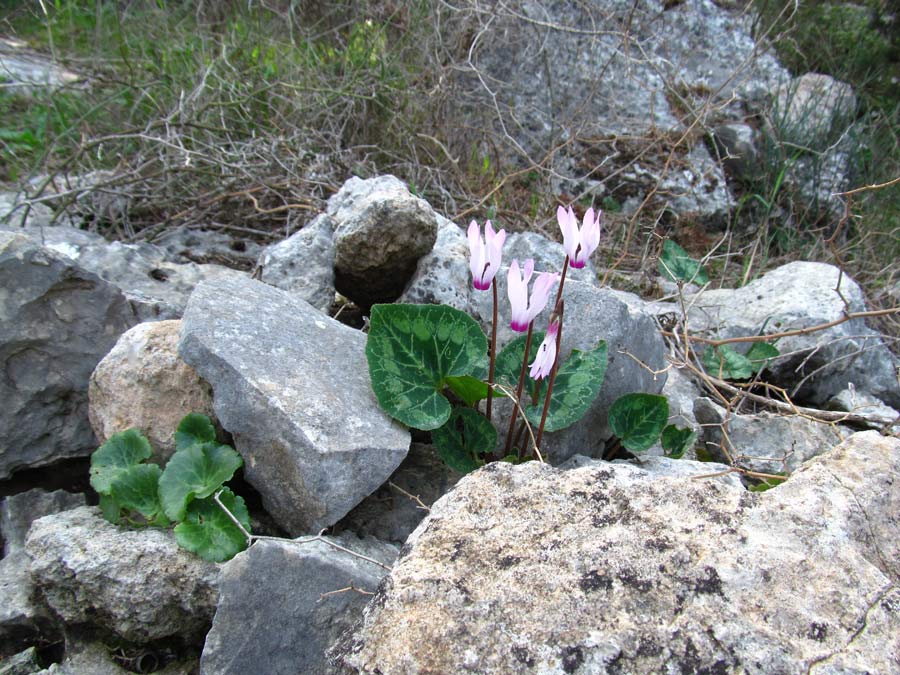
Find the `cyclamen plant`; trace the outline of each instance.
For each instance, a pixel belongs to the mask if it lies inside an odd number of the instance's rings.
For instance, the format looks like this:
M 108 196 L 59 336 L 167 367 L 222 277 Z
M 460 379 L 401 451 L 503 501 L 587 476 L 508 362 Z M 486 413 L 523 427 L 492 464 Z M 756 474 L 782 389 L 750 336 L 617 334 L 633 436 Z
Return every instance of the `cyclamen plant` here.
M 563 323 L 563 291 L 568 267 L 582 268 L 599 243 L 602 213 L 589 208 L 580 228 L 572 208 L 559 208 L 557 214 L 566 254 L 561 273 L 539 272 L 535 277 L 534 260 L 512 260 L 506 278 L 512 330 L 524 334 L 497 351 L 498 296 L 497 275 L 501 269 L 505 230 L 496 231 L 490 221 L 485 222 L 483 238 L 478 222 L 472 221 L 467 231 L 473 287 L 478 291 L 492 291 L 493 303 L 490 341 L 476 322 L 465 313 L 445 305 L 375 305 L 372 309 L 366 352 L 374 393 L 386 412 L 408 426 L 432 432 L 432 440 L 443 459 L 454 468 L 465 473 L 495 459 L 518 462 L 539 457 L 543 432 L 560 430 L 580 420 L 600 391 L 607 365 L 607 346 L 602 340 L 590 351 L 573 350 L 565 362 L 559 362 Z M 502 452 L 498 452 L 498 433 L 492 421 L 494 396 L 514 398 Z M 555 285 L 557 290 L 546 332 L 535 332 L 534 321 L 547 306 Z M 532 341 L 541 341 L 532 356 Z M 531 403 L 525 401 L 526 384 Z M 477 408 L 485 400 L 484 414 Z M 523 436 L 527 427 L 530 443 Z

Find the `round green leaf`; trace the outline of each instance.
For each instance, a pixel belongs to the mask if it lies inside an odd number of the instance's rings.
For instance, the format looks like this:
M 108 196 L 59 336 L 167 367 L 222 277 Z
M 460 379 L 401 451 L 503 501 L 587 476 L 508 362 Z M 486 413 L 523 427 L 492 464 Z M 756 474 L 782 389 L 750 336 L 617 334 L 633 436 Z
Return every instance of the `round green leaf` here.
M 186 511 L 185 519 L 173 529 L 177 543 L 184 548 L 195 553 L 205 560 L 216 562 L 222 562 L 228 560 L 247 547 L 247 540 L 245 536 L 213 498 L 213 496 L 191 502 Z M 250 529 L 250 519 L 244 500 L 226 488 L 222 492 L 219 498 L 224 505 L 237 519 L 248 533 Z
M 703 365 L 709 374 L 720 379 L 729 380 L 745 380 L 751 377 L 754 371 L 752 362 L 745 356 L 737 352 L 730 345 L 726 344 L 713 348 L 709 348 L 704 351 L 702 357 Z
M 184 519 L 185 511 L 192 500 L 205 498 L 217 491 L 224 482 L 228 481 L 242 464 L 241 456 L 231 447 L 214 443 L 198 444 L 178 451 L 171 457 L 159 481 L 159 496 L 167 517 L 176 522 Z
M 185 449 L 191 445 L 212 442 L 216 441 L 215 429 L 211 421 L 207 416 L 197 413 L 190 413 L 182 419 L 177 428 L 175 435 L 175 444 L 176 450 Z
M 756 342 L 750 347 L 745 356 L 751 362 L 753 373 L 759 373 L 768 363 L 768 361 L 779 356 L 780 352 L 774 345 L 764 342 Z
M 372 387 L 378 401 L 387 413 L 406 425 L 425 430 L 436 429 L 446 422 L 450 414 L 450 402 L 441 393 L 448 377 L 469 375 L 482 378 L 486 372 L 488 341 L 479 325 L 465 313 L 445 305 L 416 305 L 394 304 L 372 306 L 366 352 Z
M 632 452 L 639 452 L 647 449 L 653 445 L 666 425 L 669 413 L 668 401 L 665 396 L 642 393 L 625 394 L 615 401 L 609 410 L 609 423 L 614 433 L 621 441 L 623 446 Z
M 694 445 L 697 439 L 697 434 L 692 428 L 681 428 L 670 424 L 665 427 L 662 432 L 660 438 L 661 445 L 668 457 L 675 459 L 679 459 L 683 457 L 684 453 Z
M 600 391 L 604 380 L 608 362 L 608 350 L 606 342 L 601 340 L 595 348 L 586 352 L 574 349 L 569 357 L 559 367 L 555 382 L 544 430 L 551 432 L 563 429 L 579 421 L 593 403 Z M 533 425 L 538 426 L 543 412 L 543 400 L 539 400 L 539 405 L 526 407 L 526 416 Z
M 99 495 L 109 495 L 112 482 L 122 471 L 138 464 L 152 455 L 152 449 L 148 440 L 136 429 L 131 429 L 113 435 L 91 455 L 90 482 L 92 487 Z
M 502 348 L 495 359 L 495 380 L 500 383 L 515 390 L 518 385 L 519 378 L 524 358 L 524 352 L 528 334 L 522 334 L 513 339 Z M 538 347 L 544 339 L 545 333 L 541 331 L 534 331 L 530 348 L 529 360 L 533 361 Z
M 471 408 L 455 408 L 446 423 L 432 432 L 432 441 L 440 457 L 453 469 L 461 473 L 468 473 L 480 467 L 483 463 L 480 457 L 493 451 L 497 441 L 497 431 L 484 415 Z
M 158 494 L 158 483 L 162 472 L 158 465 L 152 464 L 139 464 L 131 467 L 121 472 L 113 481 L 111 487 L 111 495 L 118 503 L 121 508 L 139 513 L 147 523 L 155 523 L 163 513 Z

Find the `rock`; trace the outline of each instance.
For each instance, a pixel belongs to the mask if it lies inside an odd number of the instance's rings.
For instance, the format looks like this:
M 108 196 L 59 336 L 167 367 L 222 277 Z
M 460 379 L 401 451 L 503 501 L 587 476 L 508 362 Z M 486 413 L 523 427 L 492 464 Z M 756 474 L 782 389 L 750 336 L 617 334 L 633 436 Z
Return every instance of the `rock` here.
M 670 170 L 656 177 L 656 182 L 660 196 L 666 201 L 666 206 L 677 214 L 692 217 L 711 229 L 723 230 L 727 227 L 731 211 L 735 205 L 735 201 L 727 187 L 725 176 L 720 165 L 713 160 L 703 143 L 696 143 L 685 155 L 682 166 L 676 170 Z
M 250 238 L 230 234 L 224 229 L 196 229 L 185 226 L 166 228 L 163 233 L 153 239 L 153 244 L 165 251 L 167 258 L 173 262 L 221 265 L 232 269 L 249 271 L 253 269 L 263 249 L 259 243 Z
M 15 38 L 3 37 L 0 41 L 0 71 L 3 75 L 4 93 L 30 97 L 35 91 L 47 89 L 54 90 L 84 82 L 84 77 L 57 64 L 55 60 L 27 48 L 27 43 Z
M 336 672 L 325 659 L 325 649 L 361 615 L 363 608 L 396 557 L 397 549 L 372 539 L 362 540 L 352 537 L 326 538 L 306 543 L 287 541 L 260 541 L 225 565 L 221 576 L 221 597 L 212 628 L 207 636 L 201 661 L 201 675 L 241 675 L 259 671 L 261 664 L 272 675 L 289 674 L 324 675 Z M 348 553 L 346 549 L 370 559 L 365 560 Z
M 857 103 L 852 86 L 823 74 L 807 73 L 776 88 L 772 95 L 771 123 L 779 140 L 816 151 L 824 151 L 833 139 L 831 134 L 842 131 L 855 114 Z
M 176 428 L 184 416 L 192 412 L 214 417 L 211 387 L 179 357 L 177 349 L 181 326 L 181 320 L 140 323 L 123 334 L 113 348 L 96 367 L 90 379 L 89 396 L 89 411 L 92 427 L 101 444 L 113 434 L 137 427 L 149 440 L 154 450 L 154 460 L 163 465 L 175 451 L 174 436 Z
M 190 657 L 176 658 L 167 650 L 113 648 L 101 642 L 92 642 L 86 637 L 73 638 L 67 635 L 65 657 L 61 663 L 52 664 L 49 668 L 40 671 L 40 675 L 128 675 L 135 672 L 139 673 L 152 672 L 156 675 L 180 675 L 197 672 L 198 660 Z
M 179 353 L 213 388 L 215 414 L 225 430 L 233 434 L 236 448 L 244 457 L 244 478 L 261 493 L 265 508 L 286 531 L 296 536 L 331 526 L 391 476 L 408 451 L 410 434 L 381 410 L 371 389 L 364 352 L 365 336 L 323 315 L 303 300 L 249 278 L 200 283 L 185 309 Z
M 40 636 L 46 639 L 53 633 L 49 616 L 31 601 L 33 586 L 30 575 L 30 560 L 24 550 L 26 536 L 33 521 L 41 517 L 81 506 L 85 503 L 84 495 L 78 495 L 59 490 L 52 492 L 36 489 L 6 497 L 0 504 L 0 529 L 3 535 L 3 558 L 0 562 L 0 655 L 7 654 L 32 642 Z
M 31 675 L 42 670 L 42 666 L 38 663 L 38 655 L 37 651 L 33 646 L 29 648 L 5 659 L 0 664 L 0 675 Z
M 327 213 L 334 223 L 334 261 L 335 285 L 342 294 L 361 305 L 370 305 L 377 302 L 391 302 L 399 296 L 415 270 L 418 260 L 432 249 L 437 235 L 437 217 L 427 202 L 410 194 L 406 186 L 393 176 L 382 176 L 368 180 L 352 178 L 328 202 Z
M 51 208 L 42 203 L 34 203 L 28 204 L 23 195 L 15 192 L 0 192 L 0 230 L 11 230 L 16 231 L 26 227 L 36 228 L 49 226 L 54 221 L 54 214 Z
M 412 442 L 408 456 L 386 483 L 352 510 L 336 527 L 337 531 L 349 530 L 363 536 L 369 535 L 385 541 L 402 545 L 428 512 L 431 505 L 448 491 L 459 480 L 460 475 L 448 467 L 438 455 L 433 446 Z
M 525 672 L 562 673 L 813 673 L 896 672 L 900 666 L 900 526 L 895 477 L 900 469 L 900 441 L 871 432 L 854 435 L 829 453 L 808 463 L 784 484 L 763 494 L 749 493 L 733 482 L 668 474 L 666 467 L 693 464 L 654 457 L 655 470 L 619 463 L 595 463 L 565 472 L 534 462 L 519 466 L 495 463 L 463 478 L 454 490 L 438 502 L 413 535 L 354 632 L 349 632 L 332 653 L 347 673 L 504 673 Z M 695 464 L 697 474 L 710 465 Z
M 694 402 L 694 413 L 703 430 L 701 437 L 707 451 L 714 461 L 740 466 L 755 471 L 769 474 L 783 472 L 794 473 L 805 461 L 828 451 L 850 433 L 836 425 L 819 423 L 797 415 L 786 416 L 767 412 L 752 414 L 727 414 L 724 408 L 715 404 L 711 399 L 703 397 Z
M 26 551 L 31 559 L 32 576 L 40 598 L 67 624 L 89 624 L 128 641 L 143 643 L 166 637 L 177 637 L 187 642 L 202 637 L 209 628 L 218 598 L 218 567 L 179 547 L 172 532 L 158 529 L 126 530 L 103 520 L 97 507 L 81 507 L 35 521 L 26 541 Z
M 886 422 L 900 422 L 900 412 L 886 405 L 878 398 L 856 390 L 852 383 L 848 383 L 848 387 L 840 392 L 827 402 L 826 407 L 831 410 L 843 411 L 880 418 Z
M 0 412 L 0 478 L 7 478 L 16 470 L 49 464 L 59 459 L 89 455 L 97 446 L 87 415 L 87 392 L 90 373 L 123 332 L 138 321 L 133 309 L 118 289 L 51 250 L 34 244 L 22 235 L 0 232 L 0 364 L 7 376 L 0 383 L 0 398 L 4 403 Z
M 261 272 L 259 280 L 296 295 L 327 314 L 335 300 L 334 276 L 335 247 L 333 240 L 333 222 L 327 214 L 322 214 L 288 239 L 266 247 L 260 255 L 258 262 Z
M 728 338 L 809 328 L 841 319 L 848 312 L 866 311 L 863 293 L 855 281 L 836 267 L 822 263 L 797 261 L 781 266 L 738 289 L 709 290 L 690 298 L 689 327 L 692 332 Z M 783 356 L 770 362 L 763 374 L 765 379 L 787 388 L 795 402 L 807 401 L 815 405 L 822 404 L 853 382 L 859 390 L 869 393 L 895 407 L 900 406 L 900 385 L 898 381 L 896 361 L 877 332 L 867 327 L 863 319 L 857 318 L 818 332 L 781 338 L 776 345 Z M 840 294 L 835 290 L 840 280 Z
M 755 179 L 760 168 L 755 129 L 746 123 L 738 122 L 728 122 L 718 126 L 714 129 L 711 139 L 717 151 L 717 156 L 731 175 L 740 180 L 749 181 Z

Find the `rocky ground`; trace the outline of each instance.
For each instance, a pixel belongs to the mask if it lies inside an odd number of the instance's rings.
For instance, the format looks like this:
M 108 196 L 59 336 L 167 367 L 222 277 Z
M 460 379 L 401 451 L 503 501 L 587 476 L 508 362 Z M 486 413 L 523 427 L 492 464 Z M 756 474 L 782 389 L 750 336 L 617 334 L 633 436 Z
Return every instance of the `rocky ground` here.
M 0 674 L 27 673 L 444 673 L 887 673 L 900 671 L 900 466 L 898 362 L 879 333 L 866 324 L 864 295 L 852 277 L 825 263 L 792 262 L 738 288 L 703 288 L 657 280 L 665 295 L 646 298 L 600 284 L 604 271 L 591 263 L 568 276 L 563 353 L 607 341 L 610 359 L 603 390 L 579 425 L 544 436 L 545 463 L 491 464 L 462 478 L 442 463 L 427 439 L 389 418 L 379 406 L 368 382 L 363 315 L 373 302 L 445 303 L 467 312 L 487 328 L 491 310 L 488 295 L 472 290 L 465 231 L 392 176 L 348 180 L 304 229 L 259 251 L 250 246 L 244 270 L 187 260 L 175 232 L 167 244 L 110 242 L 41 202 L 26 213 L 21 194 L 3 195 L 10 216 L 0 232 L 0 400 L 0 479 L 6 495 L 0 508 Z M 244 469 L 234 488 L 249 504 L 255 533 L 266 535 L 225 564 L 207 562 L 179 547 L 169 529 L 123 529 L 104 520 L 86 483 L 87 457 L 113 433 L 137 426 L 149 437 L 161 463 L 173 452 L 176 422 L 189 412 L 204 412 L 243 457 Z M 702 1 L 635 26 L 635 39 L 681 67 L 686 81 L 723 88 L 735 54 L 755 51 L 738 13 Z M 784 332 L 764 379 L 791 394 L 792 405 L 743 399 L 722 383 L 698 373 L 683 337 L 721 339 Z M 612 401 L 630 391 L 667 395 L 672 419 L 696 429 L 700 440 L 684 459 L 669 459 L 658 446 L 636 458 L 601 459 L 615 442 L 607 418 Z M 715 136 L 732 161 L 751 155 L 754 133 L 744 114 L 760 97 L 777 96 L 778 63 L 764 55 L 751 65 Z M 685 185 L 668 187 L 674 207 L 714 215 L 730 198 L 725 165 L 698 142 Z M 552 105 L 521 81 L 498 96 L 525 114 L 522 147 L 540 148 Z M 563 246 L 532 231 L 509 236 L 503 260 L 534 258 L 537 270 L 560 270 Z M 664 80 L 648 59 L 639 95 L 654 100 L 655 125 L 679 123 L 658 90 Z M 561 52 L 553 63 L 568 88 L 583 86 L 593 72 Z M 499 42 L 481 55 L 483 66 L 509 76 L 510 52 L 529 45 Z M 787 475 L 778 487 L 756 493 L 754 473 Z M 191 247 L 224 245 L 216 232 L 194 233 Z M 508 309 L 501 303 L 499 342 L 510 340 Z M 729 34 L 728 44 L 710 47 L 717 30 Z M 821 79 L 793 83 L 816 91 Z M 684 43 L 659 36 L 690 34 Z

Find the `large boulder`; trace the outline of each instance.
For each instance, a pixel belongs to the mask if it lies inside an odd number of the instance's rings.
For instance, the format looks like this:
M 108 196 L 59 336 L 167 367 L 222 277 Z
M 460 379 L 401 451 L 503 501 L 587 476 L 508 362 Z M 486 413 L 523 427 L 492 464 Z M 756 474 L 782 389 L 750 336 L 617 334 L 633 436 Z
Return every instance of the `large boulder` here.
M 328 202 L 327 213 L 334 224 L 334 261 L 335 285 L 342 294 L 362 305 L 370 305 L 377 302 L 391 302 L 398 297 L 415 270 L 418 260 L 432 249 L 437 235 L 437 217 L 428 203 L 410 193 L 406 185 L 393 176 L 388 175 L 366 180 L 352 177 Z
M 49 464 L 60 459 L 87 455 L 97 447 L 88 419 L 88 383 L 92 370 L 125 330 L 138 322 L 134 309 L 119 289 L 64 257 L 22 235 L 0 232 L 0 366 L 6 374 L 0 383 L 0 478 L 7 478 L 16 470 Z
M 185 309 L 179 353 L 213 388 L 215 414 L 224 429 L 234 435 L 235 446 L 244 458 L 244 476 L 261 494 L 266 509 L 288 533 L 297 536 L 331 526 L 384 482 L 406 456 L 410 441 L 409 432 L 382 412 L 371 389 L 364 351 L 366 336 L 325 316 L 309 304 L 291 294 L 250 279 L 204 282 L 198 286 Z
M 97 507 L 81 507 L 60 514 L 47 516 L 34 522 L 26 542 L 26 551 L 31 560 L 32 575 L 37 592 L 49 608 L 67 624 L 88 624 L 103 632 L 134 642 L 143 643 L 167 637 L 177 637 L 187 642 L 202 637 L 209 628 L 218 598 L 218 566 L 179 547 L 172 532 L 153 528 L 138 530 L 123 529 L 104 520 Z
M 829 453 L 811 462 L 778 488 L 759 494 L 747 492 L 734 477 L 698 479 L 697 474 L 710 474 L 710 465 L 655 458 L 643 465 L 593 462 L 566 472 L 533 462 L 518 467 L 496 462 L 466 477 L 438 503 L 410 538 L 356 631 L 349 633 L 333 653 L 347 673 L 423 674 L 428 673 L 747 673 L 886 673 L 900 670 L 900 516 L 895 483 L 900 464 L 900 441 L 867 431 L 853 436 Z
M 823 263 L 797 261 L 781 266 L 738 289 L 707 290 L 689 300 L 689 327 L 692 332 L 719 338 L 768 334 L 811 328 L 843 319 L 847 312 L 861 312 L 867 309 L 862 291 L 857 283 L 839 268 Z M 781 338 L 776 345 L 782 355 L 768 364 L 763 377 L 785 387 L 796 400 L 821 405 L 852 383 L 860 390 L 876 396 L 895 408 L 900 406 L 900 385 L 897 372 L 897 361 L 885 345 L 880 335 L 868 327 L 861 317 L 825 329 Z
M 181 326 L 181 320 L 141 323 L 124 333 L 113 348 L 99 363 L 91 376 L 89 390 L 89 412 L 91 423 L 99 441 L 103 444 L 111 435 L 136 427 L 150 440 L 155 453 L 155 460 L 163 464 L 175 452 L 174 433 L 184 415 L 194 412 L 213 417 L 212 389 L 198 374 L 179 357 L 177 349 Z
M 834 134 L 842 132 L 855 115 L 857 103 L 853 87 L 824 74 L 807 73 L 777 87 L 772 93 L 772 119 L 768 122 L 774 127 L 773 132 L 780 141 L 822 152 L 834 139 Z
M 373 539 L 360 539 L 352 535 L 338 538 L 322 537 L 311 540 L 260 541 L 224 565 L 221 578 L 221 595 L 212 628 L 207 636 L 201 661 L 201 675 L 241 675 L 260 671 L 262 663 L 266 673 L 273 675 L 326 675 L 336 672 L 325 657 L 325 650 L 360 617 L 363 609 L 396 557 L 397 549 Z

